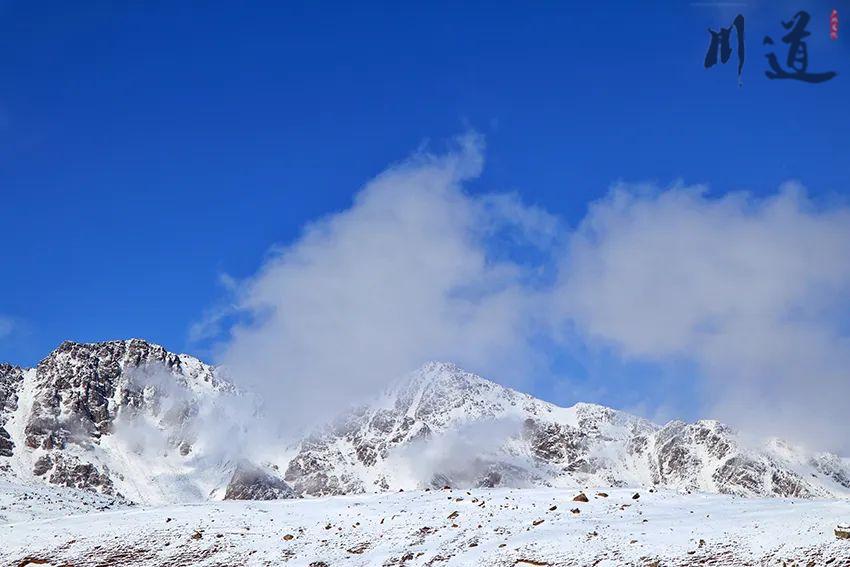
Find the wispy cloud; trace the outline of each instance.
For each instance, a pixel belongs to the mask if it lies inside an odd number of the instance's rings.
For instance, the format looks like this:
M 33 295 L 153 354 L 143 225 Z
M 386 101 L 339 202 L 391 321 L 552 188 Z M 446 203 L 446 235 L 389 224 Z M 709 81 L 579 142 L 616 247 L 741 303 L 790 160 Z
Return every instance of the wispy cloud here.
M 15 324 L 12 318 L 6 316 L 0 315 L 0 339 L 6 338 L 12 334 L 15 328 Z

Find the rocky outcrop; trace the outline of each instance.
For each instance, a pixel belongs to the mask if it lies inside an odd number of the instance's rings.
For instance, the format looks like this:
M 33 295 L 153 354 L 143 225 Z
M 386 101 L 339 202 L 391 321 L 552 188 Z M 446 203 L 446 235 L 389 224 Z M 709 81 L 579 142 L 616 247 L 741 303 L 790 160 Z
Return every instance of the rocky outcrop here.
M 73 488 L 89 490 L 108 495 L 114 495 L 113 483 L 108 469 L 100 470 L 94 465 L 74 457 L 57 454 L 47 463 L 51 467 L 46 470 L 44 474 L 49 473 L 49 483 Z M 116 495 L 121 497 L 120 493 Z
M 228 485 L 224 496 L 224 500 L 270 500 L 295 498 L 298 496 L 293 489 L 281 479 L 267 470 L 243 461 L 237 467 Z
M 579 429 L 565 424 L 541 422 L 530 418 L 524 421 L 524 438 L 528 442 L 531 453 L 536 458 L 548 463 L 562 463 L 568 466 L 578 461 L 587 454 L 589 443 L 588 435 Z
M 170 453 L 170 468 L 179 471 L 181 467 L 180 458 L 190 459 L 198 427 L 195 423 L 200 400 L 221 393 L 234 394 L 235 390 L 230 384 L 216 376 L 213 368 L 189 356 L 171 353 L 161 346 L 137 339 L 96 343 L 65 342 L 26 374 L 31 394 L 31 406 L 25 411 L 21 439 L 13 439 L 6 429 L 0 428 L 0 454 L 8 454 L 16 442 L 30 455 L 24 462 L 29 461 L 31 474 L 50 483 L 117 495 L 116 483 L 123 482 L 122 467 L 127 465 L 125 457 L 113 458 L 114 439 L 104 447 L 103 442 L 115 434 L 119 423 L 130 444 L 121 451 L 138 452 L 139 466 L 146 467 L 146 444 L 156 442 L 157 460 Z M 5 365 L 0 368 L 0 409 L 0 427 L 15 407 L 24 371 Z M 144 485 L 133 484 L 141 491 L 133 497 L 145 500 Z M 111 469 L 112 464 L 119 464 L 119 473 Z M 129 470 L 139 470 L 135 464 Z
M 113 341 L 91 344 L 65 342 L 36 367 L 36 395 L 25 431 L 27 446 L 31 448 L 62 449 L 68 441 L 96 439 L 109 432 L 119 406 L 110 403 L 118 393 L 125 370 L 146 365 L 158 365 L 179 374 L 181 361 L 179 356 L 168 352 L 162 347 L 142 340 L 135 339 L 126 341 Z M 140 403 L 138 395 L 131 391 L 123 391 L 121 396 L 126 401 L 122 406 L 133 407 Z
M 14 444 L 9 433 L 0 425 L 0 457 L 11 457 L 13 453 L 14 448 Z
M 17 409 L 18 394 L 23 378 L 23 370 L 19 367 L 4 363 L 0 365 L 0 457 L 11 457 L 14 449 L 14 444 L 9 433 L 5 428 L 6 423 L 11 413 Z

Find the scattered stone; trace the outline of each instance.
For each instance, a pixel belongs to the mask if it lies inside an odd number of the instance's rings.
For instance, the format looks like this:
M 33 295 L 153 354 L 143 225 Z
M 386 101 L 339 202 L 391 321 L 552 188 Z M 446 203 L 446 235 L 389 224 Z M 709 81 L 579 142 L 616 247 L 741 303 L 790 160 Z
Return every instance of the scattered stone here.
M 636 492 L 632 497 L 633 500 L 636 500 L 640 498 L 640 494 Z
M 850 525 L 844 525 L 840 524 L 834 529 L 835 536 L 839 539 L 850 539 Z
M 573 498 L 573 501 L 580 502 L 589 502 L 589 500 L 587 496 L 582 492 L 581 492 Z
M 353 554 L 361 554 L 365 552 L 371 545 L 367 542 L 362 542 L 355 545 L 350 548 L 346 549 L 347 552 Z
M 602 498 L 606 498 L 609 496 L 608 493 L 603 492 L 599 492 L 598 491 L 597 496 Z
M 48 560 L 39 558 L 31 557 L 26 557 L 19 563 L 19 567 L 25 567 L 29 565 L 42 565 L 50 563 Z
M 289 541 L 295 538 L 294 537 L 292 534 L 285 534 L 282 539 L 285 541 Z
M 578 514 L 580 513 L 580 509 L 578 508 L 574 508 L 570 510 L 573 514 Z
M 534 521 L 533 522 L 533 526 L 536 526 L 541 524 L 545 521 L 543 519 L 539 519 Z

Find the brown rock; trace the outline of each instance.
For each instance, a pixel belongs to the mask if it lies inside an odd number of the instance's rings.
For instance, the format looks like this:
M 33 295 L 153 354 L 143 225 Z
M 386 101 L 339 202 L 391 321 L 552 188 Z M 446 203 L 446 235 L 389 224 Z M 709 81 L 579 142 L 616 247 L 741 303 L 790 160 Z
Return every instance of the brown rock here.
M 347 552 L 353 554 L 361 554 L 365 552 L 371 545 L 367 542 L 362 542 L 355 545 L 350 548 L 346 549 Z

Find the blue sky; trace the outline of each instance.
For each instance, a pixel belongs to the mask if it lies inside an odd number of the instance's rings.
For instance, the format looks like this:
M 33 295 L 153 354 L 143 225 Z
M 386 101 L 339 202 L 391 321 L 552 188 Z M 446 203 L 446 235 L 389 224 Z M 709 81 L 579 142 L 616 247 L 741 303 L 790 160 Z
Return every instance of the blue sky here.
M 2 197 L 0 304 L 0 359 L 31 365 L 64 339 L 88 341 L 141 336 L 178 350 L 199 350 L 187 342 L 188 328 L 222 297 L 220 273 L 242 278 L 255 273 L 272 245 L 293 241 L 307 221 L 349 207 L 354 193 L 389 164 L 402 160 L 425 141 L 441 142 L 471 128 L 486 137 L 486 165 L 470 191 L 515 191 L 573 227 L 616 181 L 707 183 L 718 194 L 741 189 L 768 196 L 784 181 L 798 178 L 820 202 L 845 195 L 850 154 L 850 51 L 843 28 L 837 41 L 828 40 L 829 3 L 751 3 L 730 9 L 689 2 L 541 4 L 533 9 L 522 3 L 400 5 L 396 3 L 341 5 L 310 3 L 134 3 L 0 2 L 0 190 Z M 779 22 L 803 7 L 811 13 L 810 69 L 839 71 L 835 80 L 819 85 L 765 79 L 764 33 L 780 34 Z M 738 87 L 733 63 L 703 70 L 709 27 L 729 25 L 738 8 L 745 15 L 748 37 L 742 87 Z M 590 363 L 562 361 L 563 369 L 589 377 L 601 372 L 611 376 L 611 385 L 600 401 L 639 403 L 614 393 L 634 375 L 661 372 L 657 367 L 602 357 Z M 537 386 L 547 397 L 571 397 L 554 384 Z

